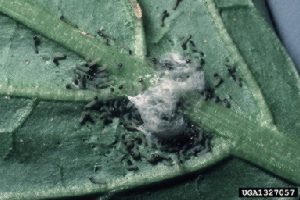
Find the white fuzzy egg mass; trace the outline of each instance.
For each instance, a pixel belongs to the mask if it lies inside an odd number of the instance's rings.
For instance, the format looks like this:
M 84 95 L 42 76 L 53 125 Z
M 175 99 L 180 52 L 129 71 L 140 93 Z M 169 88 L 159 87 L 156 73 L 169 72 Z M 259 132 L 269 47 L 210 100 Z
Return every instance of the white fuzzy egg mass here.
M 142 93 L 136 96 L 129 96 L 128 99 L 133 103 L 134 103 L 140 114 L 143 121 L 143 125 L 140 128 L 144 133 L 151 134 L 164 138 L 169 138 L 176 137 L 182 133 L 186 127 L 186 123 L 182 115 L 178 110 L 178 102 L 180 98 L 188 92 L 197 91 L 202 91 L 204 87 L 204 73 L 193 65 L 193 63 L 187 63 L 180 55 L 172 53 L 159 61 L 162 66 L 161 75 L 156 85 L 151 87 Z

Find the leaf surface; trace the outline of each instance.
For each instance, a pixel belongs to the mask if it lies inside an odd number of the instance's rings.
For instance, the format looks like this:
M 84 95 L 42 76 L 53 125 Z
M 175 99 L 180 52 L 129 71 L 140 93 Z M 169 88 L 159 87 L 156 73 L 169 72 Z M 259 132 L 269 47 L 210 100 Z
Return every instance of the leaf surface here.
M 1 16 L 1 33 L 0 42 L 1 46 L 0 77 L 1 82 L 0 93 L 4 96 L 1 100 L 1 110 L 4 114 L 0 122 L 1 145 L 0 150 L 0 170 L 3 175 L 0 181 L 1 199 L 18 198 L 41 198 L 83 195 L 96 192 L 104 193 L 118 191 L 168 179 L 207 167 L 229 156 L 232 143 L 223 138 L 213 137 L 213 152 L 192 159 L 186 162 L 183 169 L 180 165 L 169 167 L 164 165 L 152 166 L 144 162 L 139 163 L 140 170 L 135 173 L 127 171 L 120 159 L 124 153 L 116 146 L 110 146 L 120 133 L 128 133 L 119 123 L 118 118 L 107 127 L 99 120 L 94 126 L 79 126 L 79 120 L 84 104 L 66 97 L 70 102 L 56 101 L 60 98 L 69 95 L 64 86 L 72 80 L 72 71 L 76 64 L 84 62 L 82 58 L 52 41 L 43 37 L 39 55 L 34 53 L 32 38 L 35 33 L 6 16 Z M 250 1 L 183 1 L 176 10 L 172 10 L 174 1 L 139 1 L 142 9 L 146 41 L 141 45 L 137 45 L 136 20 L 129 1 L 47 1 L 43 0 L 35 1 L 25 1 L 43 7 L 50 14 L 58 18 L 62 15 L 76 25 L 83 31 L 96 35 L 96 30 L 102 27 L 113 39 L 112 46 L 125 54 L 131 49 L 146 46 L 149 57 L 159 57 L 170 52 L 178 52 L 187 56 L 193 55 L 182 49 L 181 44 L 186 36 L 191 35 L 196 44 L 205 54 L 205 76 L 207 86 L 213 86 L 215 73 L 221 74 L 225 81 L 216 91 L 217 96 L 230 99 L 232 111 L 247 116 L 250 121 L 258 122 L 267 127 L 274 127 L 287 134 L 287 137 L 296 138 L 299 131 L 299 115 L 294 108 L 299 107 L 299 78 L 292 64 L 274 34 L 257 13 Z M 196 189 L 199 198 L 230 197 L 235 197 L 236 193 L 228 186 L 215 195 L 215 187 L 224 187 L 229 179 L 235 180 L 236 187 L 247 185 L 250 179 L 253 186 L 287 186 L 289 183 L 238 159 L 230 159 L 218 168 L 214 168 L 202 179 L 192 180 L 174 187 L 181 198 L 186 189 L 189 194 Z M 229 76 L 226 64 L 228 59 L 231 64 L 237 67 L 237 75 L 243 79 L 242 87 Z M 60 66 L 55 66 L 52 59 L 55 52 L 67 53 L 68 58 L 60 62 Z M 169 199 L 164 195 L 175 189 L 168 188 L 163 191 L 156 192 L 148 198 L 159 197 Z M 171 16 L 166 18 L 165 26 L 161 27 L 161 14 L 166 8 Z M 89 100 L 95 94 L 88 91 L 81 94 L 79 99 Z M 242 171 L 251 175 L 239 180 Z M 124 78 L 124 83 L 131 85 L 133 80 Z M 113 55 L 106 55 L 106 59 L 114 59 Z M 142 193 L 135 198 L 145 198 Z M 35 99 L 44 96 L 43 101 Z M 97 42 L 107 42 L 97 38 Z M 99 164 L 101 169 L 95 172 Z M 12 86 L 17 92 L 12 93 Z M 225 180 L 221 185 L 219 179 Z M 235 17 L 242 20 L 231 20 Z M 222 196 L 222 192 L 229 194 Z

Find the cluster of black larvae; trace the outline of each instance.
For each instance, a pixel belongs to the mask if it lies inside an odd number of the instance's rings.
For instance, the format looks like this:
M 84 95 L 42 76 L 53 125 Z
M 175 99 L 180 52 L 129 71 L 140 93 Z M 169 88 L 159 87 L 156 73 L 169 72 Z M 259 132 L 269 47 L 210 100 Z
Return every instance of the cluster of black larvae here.
M 215 90 L 215 88 L 214 87 L 206 86 L 204 90 L 201 93 L 202 96 L 205 101 L 214 101 L 216 103 L 220 104 L 225 107 L 228 108 L 232 107 L 231 106 L 230 99 L 231 101 L 231 96 L 228 97 L 230 98 L 225 98 L 221 99 L 220 97 L 216 95 Z
M 85 105 L 84 109 L 85 109 L 80 120 L 81 125 L 88 123 L 95 123 L 96 120 L 102 120 L 104 125 L 108 125 L 113 122 L 113 118 L 118 118 L 120 121 L 120 125 L 124 127 L 127 131 L 121 133 L 116 139 L 114 143 L 114 147 L 121 146 L 123 154 L 121 160 L 128 171 L 135 171 L 139 170 L 139 163 L 146 162 L 152 165 L 156 165 L 160 163 L 170 166 L 174 164 L 182 163 L 194 156 L 198 156 L 211 150 L 211 146 L 210 142 L 211 136 L 203 132 L 203 130 L 194 126 L 189 124 L 181 137 L 166 140 L 152 136 L 147 138 L 145 134 L 139 131 L 138 128 L 143 123 L 138 111 L 132 103 L 126 98 L 115 99 L 106 101 L 100 101 L 96 96 L 95 99 Z
M 85 105 L 84 109 L 85 109 L 80 120 L 80 124 L 83 125 L 87 123 L 87 122 L 94 123 L 95 121 L 94 117 L 92 116 L 97 116 L 102 120 L 104 125 L 108 125 L 113 122 L 113 118 L 118 118 L 120 119 L 120 123 L 129 131 L 135 131 L 138 126 L 142 124 L 142 121 L 138 111 L 135 107 L 127 98 L 113 99 L 105 101 L 101 101 L 96 97 L 92 101 Z
M 196 156 L 200 153 L 205 153 L 211 150 L 210 143 L 211 135 L 204 133 L 203 129 L 197 127 L 192 124 L 188 123 L 187 128 L 182 134 L 182 135 L 183 136 L 167 140 L 159 139 L 158 139 L 156 144 L 159 149 L 165 152 L 174 153 L 178 154 L 180 162 L 188 159 L 192 156 Z
M 230 104 L 231 97 L 226 98 L 222 98 L 222 100 L 216 93 L 216 89 L 220 87 L 225 81 L 223 77 L 218 73 L 217 72 L 213 74 L 213 83 L 209 85 L 207 82 L 204 89 L 201 93 L 202 96 L 205 101 L 214 101 L 214 102 L 222 105 L 225 107 L 230 108 L 231 106 L 231 102 Z M 204 65 L 205 67 L 204 53 L 197 47 L 195 42 L 192 39 L 192 35 L 188 35 L 188 36 L 184 38 L 181 44 L 181 46 L 184 52 L 188 52 L 186 54 L 192 58 L 185 61 L 188 63 L 194 62 L 195 65 L 201 70 L 205 70 Z M 225 65 L 227 69 L 228 75 L 231 78 L 237 83 L 239 87 L 243 86 L 242 78 L 237 75 L 237 71 L 235 66 L 231 64 L 230 64 L 228 60 L 226 60 Z
M 213 81 L 213 85 L 211 86 L 206 86 L 204 90 L 203 90 L 201 94 L 206 102 L 210 100 L 223 105 L 225 107 L 230 108 L 231 106 L 230 99 L 231 101 L 231 95 L 230 97 L 221 99 L 215 92 L 215 90 L 221 86 L 225 81 L 218 73 L 214 73 L 213 76 L 214 80 Z M 237 71 L 235 66 L 227 63 L 225 63 L 226 69 L 227 67 L 228 76 L 237 83 L 239 87 L 242 87 L 243 85 L 242 78 L 237 75 Z
M 146 137 L 144 133 L 138 132 L 135 134 L 131 134 L 125 133 L 121 134 L 120 142 L 122 146 L 124 154 L 122 161 L 125 165 L 128 171 L 135 171 L 139 170 L 139 163 L 146 162 L 152 165 L 156 165 L 160 163 L 169 166 L 176 164 L 181 164 L 193 157 L 199 156 L 203 154 L 211 151 L 211 135 L 203 132 L 203 130 L 194 126 L 189 124 L 187 128 L 181 137 L 173 138 L 168 140 L 160 138 L 153 136 L 150 141 Z
M 235 66 L 230 64 L 229 65 L 229 61 L 225 61 L 228 63 L 225 63 L 226 68 L 227 66 L 228 75 L 240 86 L 238 87 L 242 87 L 243 86 L 242 81 L 243 81 L 242 78 L 237 75 L 237 71 Z
M 104 89 L 110 86 L 111 84 L 108 78 L 108 74 L 104 65 L 100 66 L 97 61 L 91 61 L 93 62 L 85 63 L 86 64 L 76 66 L 74 73 L 73 81 L 71 84 L 67 84 L 66 87 L 68 89 L 76 88 L 79 89 L 86 89 L 95 90 Z

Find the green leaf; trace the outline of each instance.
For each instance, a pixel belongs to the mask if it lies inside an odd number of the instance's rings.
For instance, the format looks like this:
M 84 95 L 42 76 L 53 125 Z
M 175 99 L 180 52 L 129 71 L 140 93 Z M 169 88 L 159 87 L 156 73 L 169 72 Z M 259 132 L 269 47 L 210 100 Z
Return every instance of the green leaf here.
M 4 96 L 1 100 L 1 112 L 5 113 L 0 125 L 1 141 L 0 154 L 3 158 L 0 162 L 2 199 L 44 198 L 80 195 L 98 192 L 105 193 L 119 191 L 168 179 L 207 167 L 233 154 L 248 160 L 299 184 L 299 179 L 293 172 L 299 163 L 297 146 L 293 149 L 299 129 L 299 111 L 294 109 L 299 106 L 299 78 L 294 68 L 275 35 L 259 16 L 250 1 L 204 1 L 182 1 L 175 12 L 170 1 L 140 1 L 143 12 L 144 32 L 141 22 L 132 8 L 136 1 L 109 1 L 105 2 L 93 1 L 16 1 L 7 1 L 1 0 L 0 5 L 1 11 L 58 43 L 43 38 L 39 54 L 35 55 L 32 43 L 33 32 L 5 16 L 1 16 L 1 38 L 0 93 Z M 222 98 L 229 98 L 231 103 L 231 111 L 221 109 L 217 106 L 209 104 L 192 105 L 188 114 L 205 127 L 218 133 L 213 139 L 213 147 L 212 152 L 193 158 L 182 165 L 168 166 L 162 165 L 152 166 L 144 162 L 138 163 L 140 170 L 136 172 L 128 172 L 119 159 L 124 154 L 118 146 L 111 146 L 120 133 L 132 134 L 119 125 L 118 119 L 106 127 L 100 120 L 94 126 L 80 126 L 78 122 L 83 108 L 81 101 L 88 101 L 95 95 L 103 99 L 139 93 L 144 87 L 137 81 L 140 76 L 150 75 L 156 76 L 148 61 L 142 60 L 147 50 L 149 57 L 159 57 L 169 52 L 178 52 L 191 57 L 191 53 L 182 50 L 181 45 L 184 38 L 191 34 L 197 46 L 205 53 L 205 72 L 206 84 L 212 86 L 214 79 L 213 74 L 217 72 L 225 79 L 224 83 L 216 90 L 216 94 Z M 81 58 L 63 47 L 71 50 L 86 59 L 93 59 L 101 58 L 101 62 L 107 65 L 115 88 L 122 84 L 125 88 L 112 94 L 109 90 L 93 91 L 66 90 L 65 85 L 70 82 L 75 64 L 84 62 Z M 197 190 L 204 191 L 208 185 L 214 185 L 219 180 L 217 176 L 223 177 L 224 181 L 228 180 L 225 175 L 229 171 L 232 179 L 240 177 L 233 171 L 250 170 L 254 186 L 289 185 L 283 181 L 246 163 L 233 159 L 226 164 L 201 181 Z M 278 139 L 282 142 L 272 148 L 262 149 L 278 159 L 280 164 L 285 161 L 291 162 L 287 167 L 278 168 L 272 161 L 267 162 L 267 153 L 257 161 L 259 156 L 248 150 L 259 144 L 271 147 L 272 141 Z M 107 47 L 101 38 L 86 35 L 83 31 L 94 35 L 101 26 L 114 38 L 112 47 Z M 237 67 L 237 75 L 242 78 L 242 88 L 229 76 L 226 66 L 227 60 Z M 53 55 L 57 52 L 67 53 L 68 58 L 57 67 L 52 62 Z M 161 27 L 160 15 L 166 8 L 171 14 L 165 21 L 165 26 Z M 71 21 L 71 25 L 62 22 L 58 19 L 62 14 Z M 246 178 L 236 182 L 236 186 L 244 185 L 250 180 Z M 129 49 L 133 49 L 138 58 L 126 55 Z M 295 161 L 282 155 L 294 150 L 289 156 L 295 155 Z M 223 192 L 230 190 L 228 197 L 237 196 L 228 186 Z M 126 67 L 120 72 L 116 66 L 121 62 Z M 204 195 L 200 198 L 214 198 L 211 194 Z M 150 79 L 145 78 L 146 87 L 150 83 Z M 79 30 L 74 28 L 72 24 L 79 25 Z M 239 119 L 240 114 L 248 117 Z M 101 171 L 95 171 L 99 164 Z M 274 135 L 274 140 L 267 140 Z M 231 115 L 234 111 L 239 115 Z

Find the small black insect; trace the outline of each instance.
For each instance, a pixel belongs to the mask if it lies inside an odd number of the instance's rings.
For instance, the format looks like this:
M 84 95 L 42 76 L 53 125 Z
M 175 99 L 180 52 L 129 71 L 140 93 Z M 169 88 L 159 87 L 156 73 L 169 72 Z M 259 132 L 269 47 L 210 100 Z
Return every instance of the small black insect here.
M 41 43 L 41 40 L 39 36 L 38 35 L 34 35 L 33 38 L 35 53 L 38 54 L 39 52 L 38 47 Z
M 113 119 L 109 116 L 107 115 L 106 117 L 102 117 L 102 120 L 104 125 L 108 125 L 112 123 L 113 121 Z
M 203 92 L 200 93 L 204 96 L 204 99 L 205 101 L 210 100 L 214 97 L 215 97 L 215 90 L 213 88 L 209 87 L 205 88 Z
M 135 164 L 134 165 L 132 161 L 128 159 L 126 163 L 127 167 L 126 165 L 128 171 L 137 171 L 139 169 Z
M 189 40 L 188 42 L 189 46 L 189 49 L 194 53 L 199 54 L 201 58 L 203 58 L 205 54 L 203 53 L 205 52 L 203 52 L 198 48 L 193 40 Z
M 87 76 L 83 75 L 85 76 L 81 76 L 79 80 L 79 84 L 78 84 L 81 89 L 86 89 L 87 83 Z
M 59 61 L 61 60 L 65 60 L 67 57 L 67 55 L 62 53 L 56 53 L 53 58 L 53 62 L 57 67 L 59 65 Z
M 108 36 L 110 35 L 108 35 L 105 33 L 104 33 L 103 29 L 99 29 L 98 31 L 97 29 L 97 34 L 102 38 L 105 40 L 107 46 L 110 46 L 110 42 L 111 38 Z
M 133 54 L 132 50 L 129 49 L 128 52 L 129 55 L 132 55 Z
M 81 117 L 80 120 L 80 125 L 84 125 L 88 122 L 89 122 L 93 124 L 95 123 L 95 122 L 89 113 L 84 112 Z
M 74 28 L 78 28 L 78 25 L 74 24 L 74 23 L 67 19 L 62 15 L 60 16 L 60 20 L 74 27 Z
M 186 64 L 192 63 L 191 62 L 191 60 L 190 59 L 186 59 Z
M 222 100 L 222 103 L 224 107 L 229 108 L 231 107 L 231 105 L 228 99 L 226 99 L 226 98 Z
M 66 84 L 66 89 L 72 89 L 72 85 L 70 84 Z
M 106 40 L 109 40 L 110 39 L 109 35 L 104 32 L 102 28 L 98 30 L 97 29 L 97 34 L 102 38 Z
M 238 80 L 239 87 L 242 87 L 243 85 L 242 80 L 243 79 L 239 77 Z
M 161 27 L 164 27 L 165 25 L 165 19 L 170 16 L 170 15 L 167 10 L 164 10 L 161 15 Z
M 205 61 L 202 57 L 200 60 L 200 65 L 203 66 L 205 65 Z
M 122 86 L 121 84 L 118 88 L 121 90 L 124 88 L 123 84 Z
M 153 57 L 154 58 L 151 58 L 152 63 L 155 65 L 159 62 L 158 61 L 157 59 Z
M 119 63 L 118 66 L 119 69 L 123 68 L 123 64 L 121 63 Z
M 99 107 L 99 103 L 98 98 L 96 95 L 93 100 L 84 106 L 85 109 L 88 110 L 93 110 L 98 108 Z
M 188 35 L 187 37 L 183 39 L 183 41 L 181 45 L 182 49 L 185 50 L 187 49 L 187 43 L 191 40 L 192 36 L 193 35 Z
M 74 84 L 78 86 L 79 85 L 79 81 L 76 77 L 74 80 Z
M 96 184 L 103 184 L 104 182 L 96 179 L 95 177 L 90 177 L 88 178 L 91 183 Z
M 94 166 L 94 172 L 100 171 L 99 170 L 103 167 L 101 165 L 96 163 Z
M 233 79 L 235 82 L 237 80 L 236 69 L 236 67 L 226 64 L 226 65 L 228 72 L 228 73 Z
M 94 84 L 94 88 L 99 89 L 103 89 L 107 88 L 112 84 L 109 82 L 107 83 L 98 83 Z
M 180 3 L 181 2 L 183 1 L 181 0 L 176 0 L 174 6 L 173 5 L 173 10 L 176 10 Z
M 216 96 L 214 100 L 216 102 L 214 103 L 218 103 L 222 101 L 221 100 L 219 96 Z
M 194 52 L 198 50 L 196 47 L 196 45 L 194 41 L 190 39 L 188 42 L 189 42 L 190 46 L 190 47 L 192 50 Z
M 84 65 L 87 66 L 89 69 L 94 71 L 94 69 L 95 71 L 97 67 L 99 67 L 98 63 L 100 62 L 100 59 L 96 59 L 94 60 L 89 62 Z

